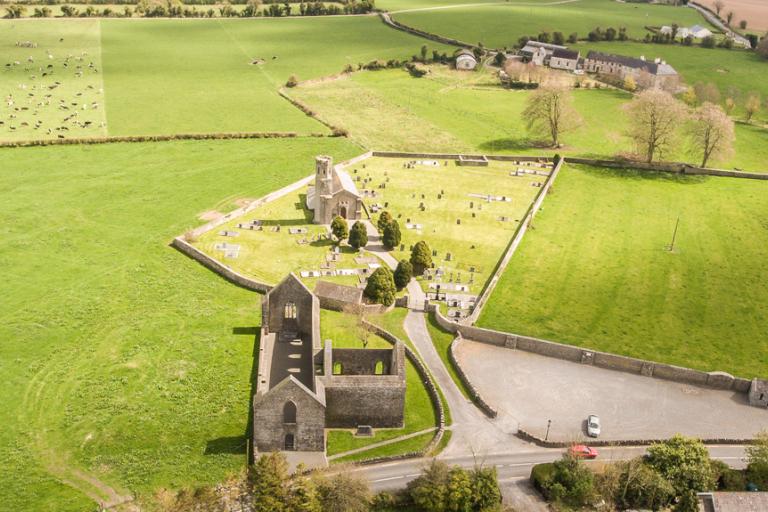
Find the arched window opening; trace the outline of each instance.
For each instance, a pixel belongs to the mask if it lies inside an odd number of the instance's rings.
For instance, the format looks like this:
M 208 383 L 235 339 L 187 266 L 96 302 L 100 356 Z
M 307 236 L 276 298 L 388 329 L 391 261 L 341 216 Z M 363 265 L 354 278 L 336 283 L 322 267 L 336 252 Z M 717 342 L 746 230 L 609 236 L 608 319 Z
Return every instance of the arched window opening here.
M 285 304 L 284 313 L 284 318 L 289 319 L 294 319 L 297 317 L 297 313 L 296 304 L 292 302 L 288 302 Z
M 293 401 L 289 401 L 285 403 L 283 411 L 284 423 L 289 424 L 295 424 L 297 421 L 297 407 Z
M 342 375 L 343 371 L 342 363 L 338 362 L 334 362 L 333 367 L 333 372 L 332 370 L 333 375 Z
M 377 360 L 375 365 L 374 374 L 377 375 L 383 375 L 384 371 L 384 364 L 381 360 Z
M 287 451 L 293 451 L 296 449 L 295 446 L 295 439 L 293 434 L 286 434 L 285 436 L 284 445 L 284 449 Z

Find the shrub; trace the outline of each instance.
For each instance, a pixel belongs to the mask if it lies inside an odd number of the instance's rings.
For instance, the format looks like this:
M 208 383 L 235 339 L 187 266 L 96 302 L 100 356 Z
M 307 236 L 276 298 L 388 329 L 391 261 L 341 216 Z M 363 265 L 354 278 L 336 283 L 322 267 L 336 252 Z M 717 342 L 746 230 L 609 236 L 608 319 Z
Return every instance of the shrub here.
M 389 249 L 393 249 L 401 243 L 401 234 L 398 222 L 394 219 L 385 226 L 382 237 L 382 242 L 385 247 Z
M 396 288 L 392 272 L 387 267 L 383 266 L 376 269 L 368 279 L 366 286 L 364 290 L 364 294 L 370 301 L 388 306 L 395 302 Z
M 383 232 L 385 227 L 394 219 L 389 212 L 385 210 L 379 215 L 377 222 L 377 227 L 380 232 Z
M 398 289 L 402 289 L 406 287 L 410 281 L 413 275 L 413 265 L 407 260 L 403 259 L 399 261 L 399 262 L 394 272 L 394 280 L 396 285 Z
M 703 38 L 701 42 L 701 46 L 705 48 L 714 48 L 715 46 L 715 40 L 713 36 L 706 36 L 708 37 Z
M 285 85 L 290 88 L 296 87 L 298 84 L 298 79 L 295 75 L 291 75 L 287 81 Z
M 534 465 L 531 471 L 531 476 L 530 476 L 532 485 L 543 495 L 545 495 L 546 491 L 550 486 L 554 473 L 554 463 L 544 463 L 540 464 Z
M 365 225 L 361 222 L 357 220 L 350 230 L 348 242 L 354 249 L 358 249 L 367 245 L 368 241 L 367 229 Z

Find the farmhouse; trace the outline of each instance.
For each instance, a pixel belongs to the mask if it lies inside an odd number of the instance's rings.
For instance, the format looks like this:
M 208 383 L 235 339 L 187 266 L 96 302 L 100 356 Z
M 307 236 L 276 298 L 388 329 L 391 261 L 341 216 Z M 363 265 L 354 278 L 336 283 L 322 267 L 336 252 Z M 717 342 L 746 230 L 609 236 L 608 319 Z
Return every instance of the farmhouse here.
M 644 57 L 636 58 L 593 51 L 589 51 L 584 61 L 584 69 L 588 72 L 623 80 L 628 77 L 635 79 L 640 86 L 652 88 L 658 88 L 677 81 L 678 75 L 674 68 L 658 58 L 652 62 L 646 61 Z
M 559 50 L 565 50 L 566 46 L 563 46 L 535 41 L 532 40 L 527 42 L 525 46 L 519 52 L 522 57 L 524 62 L 532 62 L 537 65 L 547 65 L 554 51 Z
M 477 65 L 477 61 L 473 53 L 466 49 L 459 49 L 455 54 L 455 65 L 457 70 L 474 70 Z
M 676 38 L 684 39 L 690 36 L 694 38 L 700 39 L 711 36 L 714 34 L 708 29 L 699 25 L 695 25 L 689 28 L 684 27 L 680 27 L 675 31 L 674 27 L 665 25 L 658 30 L 662 34 L 670 36 L 674 34 Z
M 550 58 L 549 64 L 551 68 L 575 71 L 578 65 L 580 56 L 580 52 L 572 50 L 562 49 L 555 49 Z
M 266 295 L 262 302 L 262 320 L 256 392 L 253 398 L 253 453 L 276 451 L 325 453 L 325 428 L 352 428 L 363 425 L 382 428 L 403 427 L 406 384 L 404 347 L 400 341 L 391 349 L 334 349 L 329 339 L 321 347 L 320 332 L 320 300 L 294 274 L 290 274 Z
M 708 29 L 699 25 L 695 25 L 690 27 L 689 31 L 691 36 L 695 38 L 701 39 L 707 37 L 713 36 L 713 33 Z
M 344 171 L 333 166 L 332 158 L 328 156 L 317 156 L 316 163 L 315 185 L 308 190 L 306 201 L 307 208 L 314 211 L 314 222 L 318 224 L 330 224 L 334 217 L 339 216 L 348 220 L 357 220 L 361 218 L 363 205 L 361 197 L 351 177 Z

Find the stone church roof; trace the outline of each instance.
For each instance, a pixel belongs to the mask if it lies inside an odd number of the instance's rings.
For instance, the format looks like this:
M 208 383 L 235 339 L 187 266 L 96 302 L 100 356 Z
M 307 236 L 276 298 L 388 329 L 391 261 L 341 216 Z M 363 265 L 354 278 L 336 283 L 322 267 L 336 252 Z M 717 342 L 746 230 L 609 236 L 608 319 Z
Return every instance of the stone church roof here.
M 334 169 L 333 174 L 333 195 L 342 190 L 350 192 L 356 196 L 360 196 L 357 188 L 354 182 L 348 173 L 340 170 Z
M 363 290 L 356 287 L 347 286 L 321 280 L 317 282 L 314 291 L 315 295 L 320 299 L 325 298 L 349 303 L 358 304 L 362 301 Z

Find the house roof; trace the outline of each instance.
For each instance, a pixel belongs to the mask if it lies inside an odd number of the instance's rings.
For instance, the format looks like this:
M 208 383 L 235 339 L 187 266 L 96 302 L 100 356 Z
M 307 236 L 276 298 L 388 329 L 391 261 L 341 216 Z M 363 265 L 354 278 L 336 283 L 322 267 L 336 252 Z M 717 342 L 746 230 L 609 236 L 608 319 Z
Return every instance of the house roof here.
M 699 493 L 700 510 L 711 510 L 714 512 L 760 512 L 768 510 L 768 492 L 714 492 L 710 493 Z
M 691 32 L 698 32 L 704 30 L 711 32 L 710 30 L 705 27 L 703 27 L 699 25 L 693 25 L 690 29 Z
M 458 50 L 453 55 L 457 58 L 463 56 L 472 57 L 470 58 L 475 59 L 474 53 L 467 49 L 463 48 Z
M 564 46 L 549 43 L 545 43 L 533 40 L 526 41 L 526 46 L 540 47 L 551 50 L 562 49 L 566 49 L 566 47 Z
M 338 169 L 334 169 L 333 174 L 333 192 L 334 194 L 341 190 L 344 190 L 352 193 L 357 196 L 360 195 L 357 188 L 349 174 L 344 171 Z
M 590 51 L 587 55 L 587 59 L 601 62 L 616 63 L 631 68 L 644 70 L 654 75 L 676 75 L 677 73 L 672 66 L 665 63 L 658 63 L 637 58 L 619 55 L 602 53 L 594 51 Z
M 315 286 L 314 293 L 320 298 L 325 298 L 356 304 L 362 301 L 363 290 L 359 288 L 337 284 L 335 283 L 319 280 Z
M 552 57 L 570 60 L 578 60 L 579 56 L 579 52 L 577 51 L 559 48 L 553 51 Z

